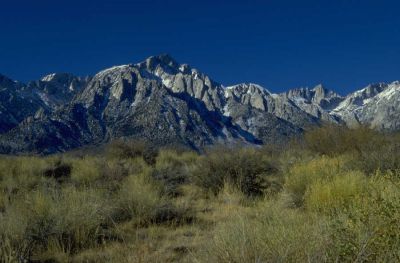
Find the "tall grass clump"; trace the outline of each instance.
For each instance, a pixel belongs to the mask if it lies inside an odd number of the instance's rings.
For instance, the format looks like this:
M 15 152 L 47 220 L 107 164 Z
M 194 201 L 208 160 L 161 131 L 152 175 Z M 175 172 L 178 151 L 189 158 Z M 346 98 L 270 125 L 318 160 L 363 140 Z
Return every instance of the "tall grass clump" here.
M 322 262 L 327 260 L 326 249 L 329 245 L 329 239 L 326 233 L 326 226 L 323 221 L 314 216 L 297 212 L 299 211 L 283 208 L 279 203 L 275 203 L 268 201 L 264 201 L 254 210 L 244 211 L 236 213 L 224 222 L 220 222 L 216 227 L 211 241 L 206 243 L 198 255 L 196 255 L 199 262 Z
M 18 199 L 14 200 L 12 205 L 6 208 L 6 211 L 0 215 L 0 234 L 3 241 L 8 244 L 8 250 L 19 259 L 24 260 L 30 260 L 34 257 L 39 258 L 47 253 L 49 249 L 55 244 L 65 253 L 69 254 L 74 253 L 82 249 L 97 245 L 99 239 L 102 235 L 102 229 L 108 221 L 109 214 L 107 201 L 108 199 L 96 190 L 87 189 L 79 190 L 72 187 L 68 187 L 59 191 L 55 189 L 38 189 L 28 193 Z
M 48 166 L 47 160 L 43 158 L 31 157 L 6 157 L 4 158 L 0 158 L 0 188 L 4 191 L 9 194 L 14 194 L 20 191 L 29 190 L 34 189 L 38 185 L 45 180 L 42 176 L 43 172 Z
M 91 157 L 85 157 L 85 158 L 73 160 L 71 165 L 72 167 L 71 178 L 72 182 L 76 183 L 78 185 L 87 185 L 92 184 L 99 180 L 102 175 L 103 171 L 102 168 L 104 167 L 99 159 Z
M 121 189 L 118 194 L 118 206 L 120 210 L 119 214 L 120 220 L 125 218 L 134 220 L 138 224 L 148 224 L 155 218 L 159 207 L 163 206 L 165 200 L 161 193 L 161 185 L 156 182 L 151 176 L 149 170 L 141 173 L 128 176 L 122 183 Z
M 145 171 L 138 174 L 133 174 L 129 176 L 123 181 L 117 197 L 117 213 L 115 217 L 117 221 L 123 221 L 130 220 L 135 226 L 147 226 L 152 224 L 165 223 L 180 223 L 191 219 L 190 211 L 184 207 L 182 209 L 176 206 L 164 190 L 165 188 L 161 182 L 153 178 L 152 173 L 153 168 L 149 168 Z

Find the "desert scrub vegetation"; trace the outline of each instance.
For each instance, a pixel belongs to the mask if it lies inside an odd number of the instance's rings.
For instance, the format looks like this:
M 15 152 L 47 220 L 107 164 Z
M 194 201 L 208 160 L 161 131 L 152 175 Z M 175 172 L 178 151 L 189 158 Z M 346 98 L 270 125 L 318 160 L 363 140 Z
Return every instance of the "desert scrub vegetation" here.
M 140 141 L 117 141 L 99 150 L 96 154 L 72 153 L 43 157 L 22 157 L 0 156 L 0 262 L 400 262 L 400 137 L 395 134 L 384 134 L 363 128 L 352 130 L 343 127 L 327 126 L 306 132 L 303 139 L 282 146 L 211 148 L 202 154 L 179 148 L 155 149 Z

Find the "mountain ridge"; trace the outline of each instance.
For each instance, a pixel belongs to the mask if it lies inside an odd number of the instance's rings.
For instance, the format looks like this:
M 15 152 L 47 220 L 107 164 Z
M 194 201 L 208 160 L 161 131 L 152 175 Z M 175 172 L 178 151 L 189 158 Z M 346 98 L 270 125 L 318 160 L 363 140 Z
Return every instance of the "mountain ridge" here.
M 25 152 L 48 153 L 60 152 L 87 145 L 104 143 L 117 138 L 129 138 L 144 139 L 158 145 L 179 144 L 198 149 L 217 143 L 231 143 L 254 144 L 283 142 L 294 136 L 298 136 L 304 130 L 327 122 L 351 126 L 368 125 L 372 128 L 391 131 L 400 129 L 400 82 L 388 84 L 374 84 L 346 96 L 342 96 L 320 84 L 313 88 L 299 88 L 280 93 L 273 93 L 261 86 L 253 83 L 243 83 L 227 87 L 215 81 L 205 74 L 187 64 L 180 64 L 168 54 L 150 57 L 140 63 L 115 66 L 103 70 L 91 77 L 77 77 L 68 73 L 53 73 L 26 84 L 13 81 L 0 74 L 0 92 L 4 94 L 0 101 L 0 153 L 18 153 Z

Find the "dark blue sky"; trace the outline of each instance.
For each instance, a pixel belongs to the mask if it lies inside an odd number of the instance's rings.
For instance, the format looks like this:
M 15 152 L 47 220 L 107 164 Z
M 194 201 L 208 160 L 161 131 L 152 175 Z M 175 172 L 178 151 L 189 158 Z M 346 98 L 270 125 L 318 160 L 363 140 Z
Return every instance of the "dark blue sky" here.
M 81 75 L 92 74 L 104 68 L 114 65 L 139 62 L 149 56 L 167 52 L 182 63 L 188 63 L 206 73 L 218 82 L 227 85 L 243 82 L 253 82 L 258 83 L 276 92 L 299 86 L 312 86 L 322 82 L 329 88 L 336 90 L 343 94 L 362 87 L 372 82 L 400 80 L 400 1 L 370 0 L 268 1 L 211 1 L 205 0 L 193 1 L 143 0 L 133 1 L 111 0 L 107 1 L 45 0 L 1 0 L 0 5 L 0 73 L 22 81 L 34 79 L 51 72 L 69 72 Z

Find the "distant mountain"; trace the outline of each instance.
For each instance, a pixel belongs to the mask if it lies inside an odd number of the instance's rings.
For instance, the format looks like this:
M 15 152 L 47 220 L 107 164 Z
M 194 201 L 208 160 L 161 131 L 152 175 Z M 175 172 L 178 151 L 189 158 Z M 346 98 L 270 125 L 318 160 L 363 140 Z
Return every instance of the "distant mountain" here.
M 48 108 L 53 109 L 57 108 L 71 101 L 76 94 L 77 94 L 86 86 L 90 79 L 89 77 L 84 78 L 78 77 L 68 73 L 52 73 L 36 81 L 32 81 L 27 85 L 29 90 L 37 94 L 41 98 L 43 102 Z
M 63 151 L 87 145 L 98 145 L 117 138 L 140 138 L 157 145 L 181 144 L 196 149 L 200 149 L 208 145 L 223 143 L 258 144 L 283 142 L 309 128 L 328 121 L 353 126 L 361 124 L 380 129 L 396 130 L 400 128 L 399 83 L 372 85 L 362 90 L 344 97 L 319 85 L 314 88 L 299 88 L 280 94 L 275 94 L 258 85 L 244 83 L 229 87 L 225 87 L 199 71 L 186 64 L 180 64 L 168 55 L 152 56 L 141 63 L 118 66 L 103 70 L 92 77 L 83 78 L 63 73 L 50 74 L 37 81 L 26 84 L 15 82 L 5 77 L 0 76 L 0 153 L 51 153 Z

